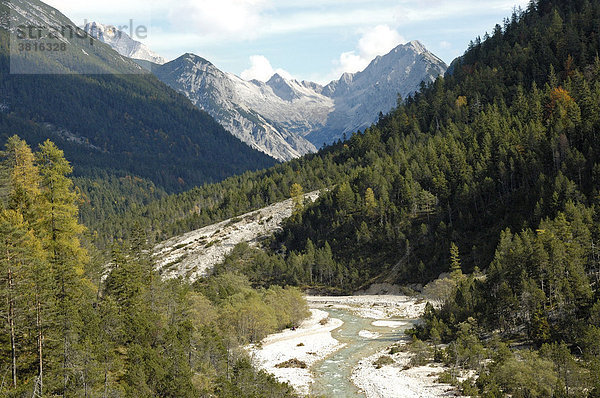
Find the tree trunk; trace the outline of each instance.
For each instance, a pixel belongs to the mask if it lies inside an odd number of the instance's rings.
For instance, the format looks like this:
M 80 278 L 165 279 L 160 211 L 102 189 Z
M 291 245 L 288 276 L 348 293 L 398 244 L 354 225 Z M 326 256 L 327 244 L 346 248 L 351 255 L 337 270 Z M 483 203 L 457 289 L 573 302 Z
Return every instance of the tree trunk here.
M 85 368 L 83 372 L 83 376 L 84 392 L 84 397 L 87 398 L 88 398 L 88 386 L 87 367 L 87 360 L 84 362 L 86 362 L 84 366 L 85 366 Z
M 39 377 L 40 395 L 43 396 L 43 331 L 41 311 L 41 303 L 38 294 L 36 294 L 36 319 L 38 334 L 37 338 L 38 352 Z
M 16 388 L 17 386 L 17 374 L 16 351 L 16 336 L 15 332 L 14 311 L 14 301 L 13 296 L 14 283 L 13 278 L 12 271 L 9 267 L 8 274 L 8 293 L 7 297 L 8 309 L 8 320 L 10 335 L 11 345 L 12 365 L 12 379 L 13 387 Z M 8 255 L 8 259 L 10 259 L 10 255 Z
M 104 385 L 103 398 L 107 398 L 108 394 L 108 368 L 105 364 L 104 375 Z

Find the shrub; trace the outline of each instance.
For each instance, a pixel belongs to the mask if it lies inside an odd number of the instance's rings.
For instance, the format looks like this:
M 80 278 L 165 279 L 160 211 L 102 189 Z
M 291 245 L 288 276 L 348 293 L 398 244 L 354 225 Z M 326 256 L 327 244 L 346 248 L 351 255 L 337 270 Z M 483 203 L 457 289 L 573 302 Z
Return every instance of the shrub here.
M 307 368 L 307 364 L 304 362 L 295 358 L 290 359 L 290 360 L 280 363 L 276 365 L 276 368 L 299 368 L 303 369 Z
M 390 356 L 386 355 L 381 355 L 373 364 L 377 370 L 385 366 L 391 365 L 395 364 L 395 362 Z

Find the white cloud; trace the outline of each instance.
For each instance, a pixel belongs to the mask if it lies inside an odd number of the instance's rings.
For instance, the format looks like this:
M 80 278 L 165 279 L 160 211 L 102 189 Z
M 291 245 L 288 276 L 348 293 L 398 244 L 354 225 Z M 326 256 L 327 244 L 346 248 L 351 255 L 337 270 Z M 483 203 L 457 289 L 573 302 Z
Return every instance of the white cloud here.
M 75 0 L 44 0 L 80 24 L 85 20 L 117 25 L 125 24 L 132 18 L 136 25 L 148 25 L 150 33 L 144 42 L 166 57 L 174 58 L 185 52 L 193 51 L 213 61 L 220 62 L 228 69 L 237 72 L 249 67 L 248 76 L 267 75 L 271 72 L 267 67 L 260 68 L 248 62 L 248 54 L 260 54 L 266 47 L 271 54 L 280 46 L 283 53 L 296 45 L 303 51 L 307 48 L 306 40 L 331 41 L 331 46 L 317 45 L 311 57 L 322 60 L 336 59 L 333 65 L 321 63 L 318 70 L 310 70 L 316 66 L 307 58 L 300 58 L 293 66 L 295 72 L 314 81 L 326 83 L 346 71 L 357 71 L 366 67 L 372 58 L 387 51 L 377 51 L 377 47 L 385 47 L 385 40 L 369 39 L 369 32 L 375 37 L 385 37 L 385 33 L 399 36 L 394 27 L 410 38 L 439 42 L 446 39 L 452 45 L 449 49 L 443 41 L 438 47 L 448 57 L 458 54 L 469 42 L 463 38 L 465 31 L 473 38 L 493 28 L 490 17 L 494 17 L 498 23 L 516 6 L 526 7 L 530 0 L 393 0 L 131 0 L 105 0 L 98 2 Z M 435 32 L 443 28 L 445 34 L 437 33 L 437 40 L 423 36 L 422 31 Z M 375 26 L 380 28 L 382 36 L 377 36 L 374 32 L 363 30 Z M 365 37 L 361 44 L 355 37 L 357 33 Z M 451 26 L 461 35 L 452 35 Z
M 335 71 L 337 75 L 346 72 L 354 73 L 365 69 L 374 58 L 379 55 L 384 55 L 400 44 L 406 41 L 396 30 L 391 28 L 387 25 L 379 25 L 369 30 L 364 31 L 357 45 L 357 49 L 349 52 L 345 52 L 341 54 L 339 60 L 336 62 L 338 66 Z
M 336 75 L 338 75 L 341 73 L 348 72 L 353 73 L 364 69 L 368 65 L 369 61 L 359 55 L 354 51 L 345 52 L 340 55 L 339 62 L 339 67 L 337 68 Z
M 254 55 L 250 56 L 250 60 L 251 66 L 247 69 L 242 72 L 240 76 L 246 80 L 251 80 L 255 79 L 257 80 L 266 82 L 276 73 L 283 77 L 287 79 L 293 79 L 293 77 L 290 73 L 283 69 L 274 69 L 271 64 L 269 60 L 264 56 L 260 55 Z
M 527 6 L 529 0 L 493 0 L 483 3 L 479 0 L 406 0 L 394 2 L 387 0 L 289 0 L 283 1 L 267 0 L 106 0 L 99 2 L 87 2 L 79 0 L 46 0 L 47 3 L 58 8 L 79 23 L 85 19 L 114 24 L 131 18 L 147 20 L 146 16 L 150 13 L 157 19 L 162 20 L 167 17 L 172 25 L 172 29 L 189 33 L 199 33 L 218 41 L 257 37 L 325 28 L 350 26 L 354 27 L 378 24 L 417 23 L 447 18 L 481 15 L 496 10 L 510 11 L 513 6 Z
M 281 34 L 308 31 L 317 29 L 357 27 L 362 27 L 371 26 L 375 24 L 394 24 L 397 20 L 397 6 L 391 6 L 376 8 L 368 8 L 368 4 L 365 8 L 355 8 L 343 9 L 337 8 L 332 10 L 326 9 L 318 9 L 291 13 L 278 18 L 269 20 L 260 30 L 262 34 L 266 35 Z
M 226 37 L 230 38 L 237 37 L 252 38 L 263 23 L 263 12 L 269 4 L 269 0 L 182 0 L 173 4 L 169 10 L 168 15 L 170 22 L 176 30 L 191 32 L 222 38 Z
M 373 58 L 378 55 L 382 55 L 387 53 L 400 44 L 400 43 L 405 41 L 403 37 L 395 30 L 386 25 L 378 25 L 373 29 L 365 32 L 359 41 L 358 46 L 361 56 L 369 58 Z
M 452 48 L 452 43 L 451 43 L 447 41 L 442 41 L 439 43 L 439 47 L 443 49 L 448 49 Z

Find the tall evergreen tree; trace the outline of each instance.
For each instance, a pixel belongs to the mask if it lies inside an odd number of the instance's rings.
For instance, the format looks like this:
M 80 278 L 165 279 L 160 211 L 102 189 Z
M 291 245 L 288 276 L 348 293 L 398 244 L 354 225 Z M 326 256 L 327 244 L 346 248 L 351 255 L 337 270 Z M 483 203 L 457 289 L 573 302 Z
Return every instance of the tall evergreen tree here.
M 61 353 L 60 366 L 62 374 L 62 385 L 58 389 L 61 395 L 66 396 L 69 382 L 72 378 L 74 350 L 76 346 L 78 325 L 80 318 L 78 311 L 78 305 L 84 297 L 86 285 L 82 283 L 82 277 L 84 270 L 84 264 L 88 261 L 87 253 L 81 246 L 79 237 L 85 229 L 78 221 L 77 195 L 73 189 L 72 181 L 66 176 L 73 171 L 62 151 L 49 140 L 40 145 L 36 156 L 41 178 L 41 203 L 40 232 L 44 247 L 47 252 L 52 274 L 56 284 L 55 298 L 58 310 L 56 316 L 56 320 L 60 325 L 60 335 L 58 341 L 59 350 Z
M 4 161 L 2 162 L 7 174 L 4 184 L 4 199 L 6 206 L 22 214 L 29 223 L 33 223 L 39 215 L 40 178 L 33 153 L 25 141 L 16 136 L 13 136 L 6 142 L 5 149 L 0 155 Z

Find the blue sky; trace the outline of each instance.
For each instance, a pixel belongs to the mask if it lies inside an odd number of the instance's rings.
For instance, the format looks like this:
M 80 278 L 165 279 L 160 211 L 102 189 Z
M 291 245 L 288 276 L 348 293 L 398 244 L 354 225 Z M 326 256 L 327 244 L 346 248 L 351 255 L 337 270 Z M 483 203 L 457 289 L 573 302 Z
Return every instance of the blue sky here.
M 343 72 L 355 72 L 364 68 L 373 57 L 387 53 L 398 44 L 417 39 L 447 63 L 464 52 L 470 40 L 493 29 L 494 25 L 510 15 L 514 6 L 526 7 L 529 0 L 369 0 L 116 0 L 104 0 L 100 2 L 83 2 L 79 0 L 45 0 L 51 5 L 63 12 L 77 24 L 92 21 L 119 26 L 133 25 L 150 27 L 146 38 L 136 37 L 168 60 L 187 52 L 192 52 L 209 60 L 221 69 L 248 78 L 268 79 L 275 71 L 302 80 L 309 80 L 325 83 L 338 77 Z

